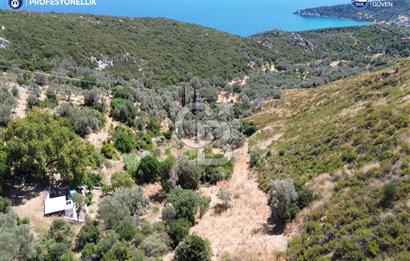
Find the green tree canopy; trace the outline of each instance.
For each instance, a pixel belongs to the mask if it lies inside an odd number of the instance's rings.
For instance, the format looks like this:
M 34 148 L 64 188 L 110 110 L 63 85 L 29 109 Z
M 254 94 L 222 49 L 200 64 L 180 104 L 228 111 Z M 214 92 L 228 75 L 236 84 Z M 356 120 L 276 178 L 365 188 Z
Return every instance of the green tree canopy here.
M 167 196 L 167 201 L 172 204 L 176 211 L 176 218 L 185 218 L 193 224 L 195 223 L 195 219 L 198 214 L 201 218 L 206 211 L 209 206 L 210 199 L 202 196 L 196 193 L 195 191 L 182 189 L 181 187 L 175 187 Z
M 28 260 L 33 257 L 35 253 L 33 247 L 34 237 L 31 233 L 28 224 L 19 224 L 17 217 L 14 213 L 0 213 L 0 260 Z
M 212 253 L 209 244 L 209 242 L 196 235 L 191 235 L 181 242 L 176 249 L 176 253 L 175 258 L 176 261 L 183 261 L 187 260 L 194 261 L 207 261 L 211 260 L 211 255 Z
M 63 120 L 45 112 L 34 111 L 27 114 L 25 118 L 11 122 L 4 133 L 4 149 L 7 156 L 7 161 L 8 167 L 14 171 L 14 174 L 24 175 L 38 179 L 49 179 L 51 175 L 59 173 L 63 179 L 79 185 L 89 167 L 96 165 L 94 148 L 90 144 L 86 143 L 69 129 L 67 123 Z

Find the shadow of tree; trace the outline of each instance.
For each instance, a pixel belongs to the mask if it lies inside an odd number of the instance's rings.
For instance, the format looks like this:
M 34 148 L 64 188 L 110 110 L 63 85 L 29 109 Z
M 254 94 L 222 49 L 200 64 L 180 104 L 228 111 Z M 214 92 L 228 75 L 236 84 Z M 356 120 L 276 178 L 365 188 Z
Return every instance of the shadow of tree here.
M 272 217 L 269 217 L 266 224 L 263 225 L 264 232 L 267 234 L 272 235 L 280 235 L 284 233 L 284 229 L 286 228 L 286 224 L 275 222 Z
M 217 215 L 221 215 L 221 214 L 229 209 L 229 206 L 226 206 L 226 205 L 222 203 L 219 203 L 215 205 L 214 208 L 214 214 Z
M 25 201 L 32 199 L 40 195 L 40 191 L 41 192 L 47 189 L 47 185 L 43 183 L 27 182 L 20 179 L 16 179 L 11 181 L 6 182 L 3 187 L 3 193 L 5 197 L 9 198 L 13 206 L 18 206 L 24 204 Z
M 162 203 L 164 202 L 166 198 L 166 194 L 162 191 L 160 191 L 154 194 L 149 196 L 149 200 L 155 203 Z

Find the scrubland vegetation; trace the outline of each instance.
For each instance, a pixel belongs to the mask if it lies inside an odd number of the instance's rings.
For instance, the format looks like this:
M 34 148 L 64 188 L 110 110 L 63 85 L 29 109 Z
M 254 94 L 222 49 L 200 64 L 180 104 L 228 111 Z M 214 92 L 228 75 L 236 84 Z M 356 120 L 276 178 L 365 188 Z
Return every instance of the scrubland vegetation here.
M 7 196 L 10 189 L 54 186 L 87 191 L 73 199 L 78 206 L 93 208 L 81 227 L 60 219 L 53 220 L 42 231 L 30 230 L 30 221 L 13 213 L 17 198 L 0 197 L 0 256 L 12 260 L 159 260 L 163 257 L 173 257 L 178 261 L 207 261 L 222 254 L 211 249 L 212 238 L 203 238 L 192 232 L 201 219 L 230 217 L 240 197 L 260 197 L 246 209 L 259 214 L 264 205 L 271 218 L 248 230 L 252 238 L 273 238 L 275 233 L 284 233 L 283 240 L 290 239 L 285 256 L 290 260 L 350 260 L 383 259 L 404 260 L 409 256 L 409 197 L 410 151 L 409 138 L 410 112 L 409 101 L 410 61 L 404 60 L 392 67 L 388 65 L 410 54 L 409 31 L 393 26 L 371 26 L 289 33 L 274 31 L 244 39 L 197 26 L 161 19 L 135 19 L 0 11 L 0 24 L 6 28 L 0 32 L 11 44 L 1 50 L 0 66 L 15 66 L 32 72 L 0 68 L 8 80 L 0 90 L 0 167 L 1 195 Z M 187 149 L 177 137 L 173 121 L 183 104 L 193 102 L 195 98 L 210 105 L 216 119 L 227 124 L 224 130 L 209 130 L 209 136 L 217 136 L 229 129 L 229 137 L 205 147 L 206 158 L 224 160 L 225 165 L 203 166 L 196 163 L 198 151 Z M 191 112 L 184 123 L 185 138 L 192 139 L 196 132 L 196 121 L 209 115 Z M 324 175 L 330 176 L 328 196 L 315 180 Z M 220 152 L 228 146 L 239 151 L 240 158 L 229 159 Z M 5 86 L 14 80 L 29 98 L 21 101 L 19 89 Z M 17 117 L 12 112 L 25 103 L 25 117 Z M 229 103 L 217 103 L 223 91 L 230 99 Z M 285 89 L 318 87 L 327 84 L 321 88 L 290 91 Z M 379 68 L 384 70 L 348 77 Z M 64 77 L 54 77 L 41 72 L 56 73 Z M 97 61 L 105 63 L 106 68 L 97 68 Z M 102 133 L 101 140 L 89 138 Z M 235 224 L 244 233 L 243 224 Z M 286 230 L 297 226 L 296 232 Z M 156 184 L 159 191 L 151 192 Z
M 289 181 L 278 180 L 292 178 L 295 182 L 308 183 L 322 173 L 330 173 L 335 187 L 329 200 L 309 213 L 301 234 L 293 239 L 290 243 L 288 251 L 289 258 L 293 260 L 310 260 L 328 256 L 338 260 L 359 260 L 377 258 L 407 259 L 409 253 L 408 244 L 409 209 L 408 200 L 409 148 L 408 144 L 410 119 L 408 98 L 410 93 L 408 84 L 409 80 L 409 61 L 404 61 L 394 67 L 357 77 L 336 82 L 325 87 L 300 94 L 285 99 L 290 103 L 286 105 L 283 101 L 274 101 L 268 105 L 285 110 L 292 108 L 293 116 L 280 115 L 271 110 L 273 122 L 265 123 L 259 114 L 252 117 L 263 128 L 278 121 L 286 121 L 286 127 L 282 138 L 273 142 L 261 156 L 253 156 L 261 188 L 266 188 L 275 200 L 270 201 L 277 219 L 291 220 L 295 215 L 293 202 L 298 198 L 296 190 Z

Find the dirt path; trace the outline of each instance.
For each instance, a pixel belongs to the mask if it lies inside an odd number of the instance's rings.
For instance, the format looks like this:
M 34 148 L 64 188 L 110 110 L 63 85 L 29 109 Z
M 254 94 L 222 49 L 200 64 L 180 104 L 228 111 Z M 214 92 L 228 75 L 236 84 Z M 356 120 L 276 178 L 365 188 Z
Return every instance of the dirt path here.
M 96 133 L 91 133 L 86 139 L 97 149 L 101 149 L 102 146 L 104 141 L 108 140 L 110 133 L 111 126 L 113 126 L 114 127 L 118 125 L 118 122 L 112 121 L 114 120 L 110 117 L 106 117 L 106 119 L 105 124 L 101 130 Z
M 19 92 L 19 96 L 16 107 L 15 107 L 13 111 L 15 119 L 16 118 L 22 118 L 24 117 L 26 113 L 26 109 L 27 103 L 28 93 L 27 89 L 24 88 L 20 86 L 17 86 Z
M 247 141 L 244 146 L 234 152 L 235 161 L 234 164 L 233 176 L 230 180 L 222 182 L 215 186 L 201 189 L 201 192 L 205 195 L 210 196 L 212 200 L 210 208 L 203 218 L 190 231 L 208 239 L 211 243 L 214 255 L 212 260 L 218 260 L 227 255 L 232 257 L 236 260 L 275 260 L 275 253 L 285 251 L 287 247 L 287 238 L 282 235 L 274 235 L 268 232 L 271 229 L 267 223 L 270 212 L 265 193 L 258 189 L 258 185 L 254 178 L 249 175 L 248 168 L 249 161 L 248 146 Z M 234 193 L 234 197 L 232 201 L 232 207 L 226 211 L 220 214 L 215 213 L 214 208 L 219 202 L 216 196 L 220 188 L 227 188 Z

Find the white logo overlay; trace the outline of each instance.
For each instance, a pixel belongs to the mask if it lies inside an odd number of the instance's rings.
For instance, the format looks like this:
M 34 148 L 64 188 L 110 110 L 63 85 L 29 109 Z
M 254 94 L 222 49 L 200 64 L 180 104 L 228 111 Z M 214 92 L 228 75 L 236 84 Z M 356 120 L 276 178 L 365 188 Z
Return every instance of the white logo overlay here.
M 96 6 L 97 4 L 97 0 L 25 0 L 27 6 Z M 23 0 L 8 0 L 9 7 L 13 10 L 18 10 L 22 8 L 23 6 Z
M 383 0 L 377 1 L 378 0 L 373 1 L 365 0 L 351 0 L 352 7 L 358 10 L 363 10 L 369 7 L 376 8 L 388 8 L 393 7 L 394 3 L 395 2 L 387 0 Z
M 23 6 L 23 0 L 9 0 L 8 3 L 9 7 L 13 10 L 18 10 L 22 8 Z
M 196 161 L 198 165 L 224 165 L 230 161 L 232 157 L 232 149 L 230 145 L 231 135 L 231 128 L 228 122 L 217 120 L 211 108 L 206 104 L 197 102 L 186 105 L 178 112 L 175 123 L 176 129 L 176 133 L 180 141 L 186 146 L 195 150 L 196 152 Z M 207 157 L 206 152 L 205 153 L 206 147 L 210 146 L 218 140 L 222 146 L 223 143 L 223 157 Z M 189 118 L 193 111 L 201 114 L 201 117 Z M 191 124 L 193 120 L 195 124 Z
M 353 7 L 356 9 L 362 10 L 363 9 L 367 8 L 369 4 L 369 1 L 367 0 L 352 0 L 351 2 Z

